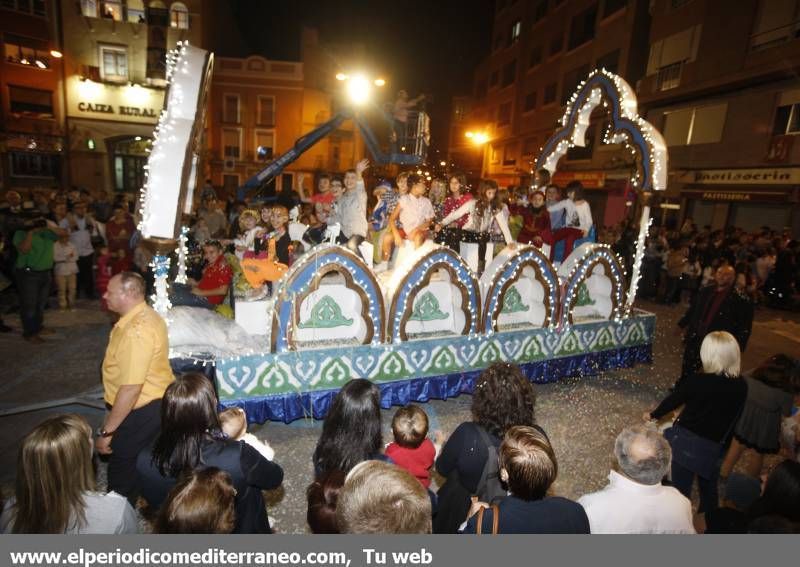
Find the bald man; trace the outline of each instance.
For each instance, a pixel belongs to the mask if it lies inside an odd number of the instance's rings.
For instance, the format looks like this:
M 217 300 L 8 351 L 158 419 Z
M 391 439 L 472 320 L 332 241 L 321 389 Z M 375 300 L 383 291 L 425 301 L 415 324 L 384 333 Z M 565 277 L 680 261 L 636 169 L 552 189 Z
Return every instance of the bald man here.
M 683 330 L 685 347 L 681 375 L 678 381 L 698 371 L 701 365 L 700 356 L 700 346 L 706 334 L 715 331 L 727 331 L 736 338 L 742 352 L 745 350 L 752 328 L 754 309 L 753 303 L 747 298 L 736 291 L 734 284 L 737 274 L 732 266 L 725 264 L 716 270 L 714 284 L 701 288 L 686 313 L 677 325 Z
M 674 487 L 661 485 L 661 481 L 668 472 L 671 462 L 671 449 L 669 443 L 654 426 L 640 425 L 624 429 L 618 436 L 615 442 L 614 452 L 618 465 L 618 471 L 612 470 L 609 475 L 609 484 L 600 491 L 585 495 L 578 500 L 588 516 L 591 534 L 670 533 L 694 534 L 691 502 Z
M 132 272 L 121 272 L 110 279 L 104 298 L 110 310 L 119 314 L 120 318 L 112 329 L 102 368 L 104 396 L 108 412 L 101 427 L 97 432 L 95 446 L 99 454 L 110 455 L 108 470 L 108 488 L 135 502 L 137 481 L 136 462 L 138 453 L 154 439 L 160 430 L 160 414 L 161 400 L 167 387 L 173 382 L 174 378 L 168 359 L 168 337 L 165 321 L 145 301 L 145 282 L 141 276 Z

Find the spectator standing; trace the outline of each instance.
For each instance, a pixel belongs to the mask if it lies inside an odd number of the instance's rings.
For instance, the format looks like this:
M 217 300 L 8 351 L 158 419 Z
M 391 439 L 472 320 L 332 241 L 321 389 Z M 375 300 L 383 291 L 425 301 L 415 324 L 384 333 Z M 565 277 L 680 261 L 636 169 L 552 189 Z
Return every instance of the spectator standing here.
M 70 240 L 77 253 L 77 265 L 78 269 L 77 280 L 77 289 L 78 293 L 88 299 L 95 298 L 94 281 L 94 249 L 92 245 L 92 236 L 97 233 L 95 223 L 87 211 L 87 204 L 83 201 L 77 201 L 74 205 L 72 214 L 69 218 L 70 230 Z
M 71 242 L 70 235 L 64 233 L 54 245 L 53 255 L 54 263 L 54 274 L 58 290 L 59 303 L 59 307 L 62 311 L 75 309 L 76 293 L 76 285 L 78 270 L 78 255 L 76 250 Z
M 135 466 L 138 453 L 151 442 L 160 429 L 161 401 L 166 389 L 174 380 L 168 357 L 169 345 L 165 321 L 145 302 L 145 282 L 140 275 L 130 272 L 123 272 L 111 278 L 104 296 L 109 310 L 119 314 L 120 318 L 112 329 L 102 367 L 104 397 L 108 410 L 94 444 L 101 455 L 110 455 L 108 469 L 108 487 L 135 502 L 138 477 Z

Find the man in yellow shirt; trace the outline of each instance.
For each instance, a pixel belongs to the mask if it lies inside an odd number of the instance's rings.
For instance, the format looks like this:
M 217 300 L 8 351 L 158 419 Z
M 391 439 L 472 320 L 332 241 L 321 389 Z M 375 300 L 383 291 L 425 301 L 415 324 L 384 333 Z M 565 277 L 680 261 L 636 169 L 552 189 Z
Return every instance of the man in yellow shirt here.
M 110 455 L 108 470 L 108 488 L 134 501 L 137 480 L 136 461 L 138 453 L 151 443 L 160 430 L 160 411 L 162 395 L 174 379 L 168 358 L 168 336 L 165 322 L 145 301 L 145 283 L 142 277 L 132 272 L 121 272 L 110 279 L 104 298 L 110 310 L 120 314 L 120 319 L 112 329 L 102 368 L 104 395 L 108 411 L 103 425 L 97 433 L 95 444 L 98 453 Z

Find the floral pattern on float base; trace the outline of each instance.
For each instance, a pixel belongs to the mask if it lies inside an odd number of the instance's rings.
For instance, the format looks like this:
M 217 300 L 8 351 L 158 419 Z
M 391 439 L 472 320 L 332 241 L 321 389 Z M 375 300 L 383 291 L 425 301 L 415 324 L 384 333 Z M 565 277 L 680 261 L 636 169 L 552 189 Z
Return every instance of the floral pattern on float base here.
M 530 310 L 530 306 L 524 304 L 520 294 L 516 287 L 512 286 L 505 295 L 503 301 L 503 306 L 500 313 L 509 314 L 520 312 L 526 312 Z
M 348 319 L 344 317 L 340 306 L 332 297 L 325 295 L 316 303 L 312 309 L 308 320 L 297 325 L 300 328 L 321 329 L 352 325 L 354 319 Z
M 409 318 L 409 320 L 424 322 L 447 319 L 449 315 L 441 311 L 439 302 L 433 293 L 427 291 L 421 295 L 414 305 L 412 313 Z
M 643 345 L 651 345 L 654 337 L 655 315 L 639 312 L 621 322 L 601 321 L 574 325 L 565 333 L 545 329 L 530 329 L 495 333 L 491 335 L 463 336 L 432 340 L 417 340 L 405 342 L 259 354 L 215 361 L 217 388 L 220 400 L 225 404 L 276 395 L 298 394 L 336 389 L 352 378 L 367 378 L 380 384 L 450 375 L 457 376 L 483 369 L 493 362 L 502 361 L 524 364 L 601 352 L 611 352 Z

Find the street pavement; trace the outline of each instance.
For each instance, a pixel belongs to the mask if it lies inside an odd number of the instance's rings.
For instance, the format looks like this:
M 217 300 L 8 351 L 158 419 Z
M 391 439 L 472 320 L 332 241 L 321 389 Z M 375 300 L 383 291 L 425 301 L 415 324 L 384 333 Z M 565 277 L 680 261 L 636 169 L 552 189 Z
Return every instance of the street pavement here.
M 613 463 L 613 443 L 616 435 L 623 426 L 639 422 L 643 411 L 655 407 L 678 376 L 682 352 L 676 324 L 686 305 L 668 306 L 642 301 L 636 306 L 657 314 L 653 364 L 592 376 L 574 378 L 537 386 L 537 419 L 551 439 L 559 462 L 559 477 L 553 489 L 555 493 L 571 499 L 603 487 Z M 0 334 L 0 412 L 27 405 L 82 396 L 96 403 L 100 384 L 100 367 L 112 322 L 96 301 L 84 301 L 75 312 L 47 311 L 46 325 L 55 331 L 43 345 L 32 345 L 22 340 L 18 316 L 5 316 L 6 323 L 17 328 L 14 333 Z M 305 512 L 305 489 L 312 477 L 311 457 L 322 423 L 311 420 L 300 420 L 291 424 L 273 423 L 252 427 L 251 432 L 267 440 L 276 450 L 275 460 L 286 470 L 282 488 L 265 494 L 274 529 L 280 533 L 306 533 Z M 800 314 L 763 309 L 757 310 L 751 339 L 744 356 L 743 369 L 752 368 L 768 356 L 780 352 L 800 357 Z M 102 411 L 85 405 L 75 404 L 74 400 L 63 407 L 39 410 L 0 418 L 0 484 L 6 496 L 12 491 L 17 451 L 22 437 L 47 416 L 68 411 L 83 414 L 96 428 L 102 420 Z M 431 420 L 431 430 L 439 429 L 449 435 L 460 422 L 470 419 L 470 395 L 445 401 L 433 401 L 423 405 Z M 383 411 L 385 443 L 391 440 L 390 424 L 394 409 Z M 98 462 L 98 477 L 102 486 L 105 481 L 105 465 Z

